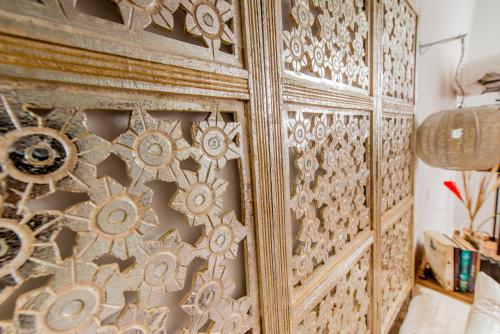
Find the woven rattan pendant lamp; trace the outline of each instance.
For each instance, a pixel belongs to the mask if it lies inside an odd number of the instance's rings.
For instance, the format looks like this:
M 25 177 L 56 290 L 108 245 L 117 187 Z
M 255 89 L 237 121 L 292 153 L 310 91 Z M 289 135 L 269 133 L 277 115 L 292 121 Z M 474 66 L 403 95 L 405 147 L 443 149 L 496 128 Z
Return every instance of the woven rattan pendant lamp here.
M 419 46 L 423 49 L 433 45 L 458 39 L 461 39 L 462 52 L 455 76 L 456 82 L 461 94 L 461 98 L 458 109 L 445 110 L 430 115 L 419 127 L 417 133 L 417 153 L 422 160 L 429 165 L 440 168 L 456 170 L 487 170 L 500 162 L 500 110 L 498 106 L 462 108 L 464 96 L 464 90 L 458 79 L 462 66 L 464 54 L 464 39 L 466 35 L 460 35 L 448 39 Z

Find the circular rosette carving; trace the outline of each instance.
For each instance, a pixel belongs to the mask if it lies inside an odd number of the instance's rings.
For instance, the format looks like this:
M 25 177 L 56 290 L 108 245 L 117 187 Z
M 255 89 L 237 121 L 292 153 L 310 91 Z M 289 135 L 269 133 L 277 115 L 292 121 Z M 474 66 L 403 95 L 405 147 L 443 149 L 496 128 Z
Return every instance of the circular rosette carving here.
M 309 141 L 311 136 L 310 131 L 310 120 L 304 118 L 303 113 L 299 111 L 295 112 L 293 119 L 289 117 L 287 127 L 288 125 L 289 139 L 289 146 L 295 148 L 297 152 L 301 152 L 303 150 L 308 147 Z
M 132 112 L 129 126 L 129 130 L 119 136 L 114 143 L 113 150 L 128 164 L 129 172 L 136 181 L 139 177 L 143 183 L 152 180 L 160 180 L 168 182 L 172 182 L 176 180 L 175 172 L 180 169 L 180 161 L 184 160 L 188 158 L 191 150 L 190 146 L 183 137 L 180 122 L 176 120 L 157 120 L 144 111 L 136 110 Z
M 328 138 L 331 133 L 331 128 L 328 122 L 326 113 L 319 116 L 315 116 L 313 120 L 313 125 L 311 133 L 311 140 L 314 140 L 316 147 L 322 147 L 327 142 Z
M 61 226 L 61 214 L 56 211 L 46 211 L 27 214 L 19 221 L 10 219 L 0 218 L 0 301 L 3 302 L 8 295 L 8 293 L 23 283 L 26 279 L 47 274 L 47 268 L 50 266 L 56 266 L 61 260 L 58 246 L 54 243 Z
M 306 279 L 309 274 L 313 271 L 313 264 L 310 252 L 310 249 L 306 248 L 303 246 L 299 246 L 297 250 L 297 255 L 294 255 L 292 261 L 292 267 L 294 275 L 293 274 L 294 281 L 294 285 L 298 282 L 304 283 Z
M 122 259 L 126 259 L 132 256 L 132 252 L 142 240 L 142 236 L 147 232 L 152 230 L 158 226 L 158 218 L 150 206 L 152 199 L 152 191 L 147 188 L 126 189 L 110 177 L 104 177 L 98 181 L 95 187 L 90 190 L 91 200 L 77 204 L 65 212 L 66 226 L 78 234 L 76 250 L 80 259 L 90 261 L 104 254 L 110 254 Z
M 192 35 L 202 37 L 207 47 L 215 51 L 220 49 L 221 42 L 229 45 L 233 45 L 235 41 L 234 34 L 227 22 L 234 18 L 234 6 L 224 0 L 186 0 L 182 2 L 187 11 L 185 25 L 186 31 Z
M 321 167 L 325 172 L 326 175 L 331 176 L 338 168 L 337 154 L 335 146 L 334 142 L 330 143 L 324 147 L 321 153 Z
M 185 214 L 190 225 L 208 224 L 222 210 L 223 204 L 223 200 L 222 196 L 228 184 L 227 182 L 216 177 L 214 171 L 202 168 L 196 173 L 187 170 L 179 173 L 177 180 L 179 188 L 170 203 L 171 207 Z
M 219 313 L 214 313 L 212 319 L 214 323 L 210 325 L 208 333 L 219 334 L 234 334 L 245 333 L 250 330 L 253 325 L 253 320 L 248 313 L 251 306 L 251 300 L 247 297 L 243 297 L 237 300 L 228 299 L 224 301 Z
M 134 275 L 141 277 L 141 282 L 139 288 L 139 299 L 142 305 L 150 306 L 155 305 L 159 298 L 165 295 L 166 292 L 182 290 L 185 284 L 187 268 L 196 254 L 194 247 L 182 241 L 177 230 L 174 230 L 158 240 L 150 241 L 146 241 L 138 245 L 137 249 L 134 254 L 137 266 L 133 270 Z
M 209 319 L 217 318 L 217 313 L 220 313 L 225 300 L 234 289 L 236 284 L 228 278 L 225 267 L 219 266 L 212 270 L 195 274 L 193 285 L 189 295 L 184 298 L 181 304 L 182 309 L 187 313 L 191 315 L 190 328 L 195 331 L 202 327 Z
M 299 153 L 299 157 L 295 161 L 295 162 L 300 179 L 308 183 L 314 180 L 316 172 L 319 166 L 318 161 L 316 157 L 316 150 L 307 148 L 303 152 Z
M 314 23 L 314 15 L 311 13 L 309 5 L 309 0 L 295 0 L 293 8 L 291 10 L 291 14 L 292 18 L 297 26 L 301 29 L 307 31 L 309 35 L 311 34 L 310 30 Z
M 226 213 L 220 218 L 216 218 L 212 224 L 206 224 L 204 230 L 204 236 L 197 242 L 196 247 L 199 252 L 199 256 L 209 259 L 209 266 L 213 265 L 221 265 L 223 260 L 236 258 L 239 244 L 248 233 L 248 229 L 239 222 L 233 210 Z
M 290 64 L 293 71 L 298 72 L 307 65 L 307 51 L 306 34 L 305 30 L 300 30 L 295 28 L 290 31 L 284 31 L 283 33 L 284 51 L 283 56 L 285 64 Z
M 60 267 L 51 269 L 53 277 L 50 283 L 45 287 L 27 292 L 18 298 L 15 309 L 14 320 L 19 331 L 23 333 L 93 333 L 99 327 L 100 321 L 120 311 L 125 304 L 124 292 L 135 289 L 131 284 L 135 280 L 130 280 L 126 277 L 121 275 L 117 264 L 98 266 L 93 263 L 81 263 L 72 258 L 67 258 Z
M 300 230 L 297 236 L 297 239 L 309 245 L 317 242 L 321 239 L 320 228 L 320 220 L 316 217 L 315 212 L 311 210 L 306 213 L 305 217 L 300 220 Z
M 314 198 L 316 202 L 316 207 L 319 208 L 330 203 L 331 201 L 331 196 L 332 186 L 329 179 L 328 175 L 322 175 L 317 178 L 314 186 L 312 190 L 314 194 Z
M 158 307 L 145 309 L 141 306 L 134 304 L 127 304 L 123 310 L 121 311 L 113 325 L 101 326 L 99 329 L 98 333 L 109 334 L 167 334 L 166 327 L 169 311 L 167 307 Z
M 7 217 L 19 217 L 26 208 L 26 202 L 31 199 L 43 196 L 58 189 L 80 192 L 84 192 L 95 176 L 97 164 L 104 160 L 108 154 L 108 142 L 90 133 L 86 128 L 86 117 L 84 113 L 72 110 L 54 110 L 43 118 L 23 109 L 17 105 L 11 107 L 6 98 L 2 95 L 3 109 L 1 115 L 2 129 L 0 129 L 0 166 L 7 191 L 4 204 L 5 210 L 3 214 Z
M 308 211 L 312 209 L 311 203 L 312 203 L 314 196 L 311 190 L 307 184 L 297 183 L 294 190 L 291 201 L 290 207 L 295 213 L 296 218 L 300 219 Z
M 330 58 L 326 55 L 325 44 L 326 42 L 322 40 L 319 40 L 315 37 L 313 37 L 311 46 L 307 49 L 307 54 L 310 60 L 309 63 L 309 69 L 313 72 L 318 74 L 322 78 L 324 78 L 326 73 L 326 68 L 330 66 L 328 62 L 328 58 Z
M 178 9 L 180 0 L 112 0 L 118 4 L 123 22 L 131 29 L 141 30 L 153 23 L 155 25 L 167 31 L 171 31 L 173 29 L 174 25 L 173 13 Z
M 201 165 L 210 167 L 212 165 L 219 169 L 223 168 L 228 160 L 240 158 L 241 154 L 241 148 L 234 143 L 236 135 L 241 135 L 241 127 L 239 123 L 233 122 L 225 122 L 219 112 L 214 112 L 204 121 L 193 125 L 193 135 L 195 146 L 199 150 L 195 151 L 196 159 Z

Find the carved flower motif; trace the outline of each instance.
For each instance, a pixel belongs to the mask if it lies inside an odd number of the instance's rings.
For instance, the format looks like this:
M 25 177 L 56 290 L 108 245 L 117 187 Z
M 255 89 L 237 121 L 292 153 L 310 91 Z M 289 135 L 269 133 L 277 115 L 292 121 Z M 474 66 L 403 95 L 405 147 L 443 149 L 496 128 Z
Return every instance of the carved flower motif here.
M 150 308 L 146 310 L 142 307 L 136 304 L 128 303 L 120 313 L 114 325 L 101 327 L 102 332 L 106 334 L 136 333 L 167 334 L 166 325 L 169 312 L 168 307 L 160 307 Z
M 314 256 L 318 263 L 325 263 L 328 259 L 329 256 L 328 247 L 327 241 L 323 238 L 321 238 L 315 245 L 313 249 L 313 252 Z
M 158 240 L 150 241 L 146 241 L 137 245 L 137 249 L 134 253 L 137 265 L 133 272 L 142 277 L 141 284 L 139 288 L 139 300 L 141 304 L 148 305 L 153 305 L 156 298 L 167 292 L 180 290 L 184 288 L 186 277 L 187 268 L 195 256 L 194 247 L 182 241 L 177 230 L 174 230 Z
M 300 230 L 297 236 L 297 239 L 306 243 L 309 244 L 312 242 L 317 242 L 322 238 L 319 232 L 320 224 L 320 220 L 316 216 L 314 211 L 307 211 L 304 218 L 301 219 L 300 224 L 301 225 Z
M 313 195 L 308 185 L 306 184 L 297 183 L 295 187 L 293 196 L 292 196 L 290 208 L 295 212 L 295 217 L 299 219 L 310 209 L 310 205 L 313 199 Z
M 253 320 L 248 314 L 251 305 L 251 301 L 249 297 L 243 297 L 237 300 L 229 299 L 224 301 L 223 305 L 220 312 L 214 314 L 212 318 L 214 322 L 209 328 L 208 333 L 213 334 L 219 333 L 222 334 L 240 334 L 245 333 L 250 330 L 253 324 Z
M 338 167 L 335 145 L 333 143 L 330 143 L 324 147 L 321 153 L 321 167 L 325 172 L 326 175 L 331 176 L 333 173 Z
M 138 110 L 134 110 L 130 119 L 129 130 L 119 136 L 114 142 L 113 149 L 121 158 L 127 162 L 130 174 L 144 182 L 157 179 L 162 181 L 171 182 L 175 181 L 175 173 L 180 167 L 180 161 L 188 159 L 190 151 L 190 146 L 183 137 L 180 122 L 167 120 L 158 121 L 145 112 Z
M 224 306 L 224 302 L 235 287 L 235 283 L 229 279 L 224 267 L 218 267 L 213 273 L 209 271 L 195 274 L 194 282 L 190 294 L 185 297 L 181 304 L 182 309 L 187 313 L 191 315 L 191 320 L 190 327 L 196 331 L 204 325 L 209 318 L 213 320 L 220 319 L 220 313 Z
M 123 22 L 131 29 L 142 30 L 152 23 L 159 27 L 168 31 L 172 30 L 174 23 L 173 14 L 178 8 L 179 4 L 179 0 L 112 0 L 117 3 L 120 10 Z
M 241 148 L 234 143 L 236 135 L 240 135 L 241 131 L 241 127 L 239 123 L 233 122 L 225 122 L 219 112 L 214 112 L 204 121 L 193 125 L 193 136 L 195 145 L 198 149 L 195 153 L 197 161 L 202 165 L 214 165 L 218 170 L 225 166 L 227 160 L 236 159 L 241 156 Z
M 358 71 L 358 67 L 357 67 L 355 62 L 351 56 L 349 56 L 346 61 L 345 66 L 343 70 L 347 78 L 347 84 L 351 86 L 356 79 L 356 78 Z
M 46 275 L 48 266 L 56 266 L 61 260 L 58 248 L 55 241 L 61 226 L 61 214 L 56 211 L 42 211 L 28 214 L 27 214 L 20 220 L 0 218 L 0 301 L 3 303 L 11 291 L 22 284 L 26 279 Z
M 289 146 L 293 147 L 300 152 L 308 146 L 310 134 L 309 135 L 310 127 L 310 122 L 308 119 L 304 119 L 303 113 L 299 111 L 295 112 L 295 113 L 293 118 L 288 118 L 288 129 L 290 134 L 289 139 Z
M 320 34 L 321 38 L 325 41 L 325 44 L 328 50 L 332 50 L 335 40 L 335 22 L 334 18 L 330 16 L 329 12 L 326 11 L 322 14 L 318 15 L 318 21 L 320 29 Z
M 178 173 L 177 181 L 179 188 L 170 203 L 171 207 L 185 214 L 190 225 L 196 225 L 207 224 L 215 219 L 214 217 L 219 214 L 223 206 L 223 200 L 222 196 L 226 189 L 228 182 L 216 177 L 215 173 L 210 170 L 201 168 L 196 173 L 186 170 L 184 170 Z
M 199 252 L 199 256 L 209 259 L 209 267 L 212 263 L 215 265 L 223 265 L 222 261 L 228 259 L 235 259 L 238 251 L 238 245 L 248 233 L 248 229 L 239 222 L 233 210 L 221 215 L 222 218 L 214 219 L 213 224 L 209 224 L 205 225 L 204 236 L 197 242 L 196 247 Z
M 332 188 L 328 175 L 325 174 L 318 177 L 314 186 L 313 189 L 314 196 L 316 201 L 316 205 L 319 209 L 320 208 L 324 205 L 330 203 L 332 199 L 331 198 L 331 192 Z
M 27 292 L 19 297 L 16 304 L 14 319 L 19 330 L 24 333 L 44 333 L 61 332 L 74 334 L 81 333 L 95 333 L 100 326 L 100 321 L 120 311 L 125 304 L 124 292 L 135 289 L 136 280 L 131 280 L 121 274 L 117 264 L 113 264 L 98 266 L 92 262 L 82 263 L 71 257 L 65 260 L 61 266 L 50 268 L 54 275 L 50 284 L 45 287 Z
M 308 49 L 308 55 L 310 59 L 309 66 L 311 71 L 318 74 L 321 78 L 325 78 L 326 68 L 329 67 L 328 58 L 325 51 L 325 43 L 323 40 L 319 40 L 315 37 L 313 37 L 311 45 Z
M 329 135 L 331 134 L 331 128 L 328 123 L 327 117 L 328 116 L 324 113 L 319 116 L 315 116 L 313 120 L 313 125 L 311 133 L 311 140 L 314 140 L 315 144 L 319 147 L 323 146 L 327 140 Z
M 234 10 L 233 5 L 224 0 L 182 0 L 183 5 L 187 11 L 185 25 L 187 32 L 193 35 L 202 37 L 208 47 L 215 51 L 220 49 L 221 41 L 229 45 L 234 44 L 234 34 L 227 22 L 234 18 Z
M 339 221 L 336 228 L 334 232 L 334 236 L 333 243 L 335 249 L 335 253 L 339 253 L 345 246 L 347 242 L 348 236 L 347 230 L 345 228 L 345 224 L 343 221 Z
M 285 45 L 283 54 L 285 63 L 290 64 L 294 72 L 300 72 L 301 68 L 307 66 L 307 60 L 306 53 L 307 49 L 306 45 L 305 36 L 306 34 L 304 30 L 299 30 L 294 28 L 290 31 L 283 31 L 283 41 Z
M 43 118 L 31 112 L 23 110 L 16 104 L 13 109 L 2 94 L 3 109 L 0 113 L 2 124 L 0 131 L 0 167 L 2 171 L 0 178 L 6 181 L 5 186 L 9 194 L 5 199 L 3 217 L 18 218 L 26 209 L 26 202 L 31 199 L 43 196 L 58 189 L 77 192 L 84 192 L 96 174 L 96 165 L 104 160 L 108 154 L 108 142 L 90 133 L 86 128 L 86 117 L 83 112 L 56 109 Z
M 159 225 L 156 215 L 151 207 L 152 191 L 147 188 L 127 189 L 111 178 L 107 176 L 97 181 L 97 185 L 89 191 L 91 200 L 77 204 L 65 212 L 66 226 L 78 234 L 76 250 L 81 261 L 91 261 L 102 255 L 109 253 L 121 259 L 126 259 L 132 256 L 132 252 L 141 240 L 144 233 L 155 228 Z
M 321 210 L 321 216 L 323 220 L 323 224 L 327 230 L 332 231 L 334 231 L 341 218 L 340 215 L 338 204 L 338 202 L 331 202 L 326 207 Z
M 310 34 L 310 29 L 314 23 L 314 16 L 311 12 L 309 6 L 309 0 L 295 0 L 293 8 L 291 10 L 291 15 L 294 21 L 300 29 L 305 31 Z
M 309 273 L 313 271 L 313 263 L 309 253 L 307 248 L 306 250 L 303 246 L 299 246 L 297 253 L 299 255 L 295 255 L 292 260 L 292 266 L 294 273 L 294 278 L 302 282 L 304 281 Z
M 316 156 L 316 151 L 313 149 L 305 149 L 296 160 L 296 165 L 300 179 L 301 179 L 305 182 L 309 182 L 314 180 L 315 174 L 319 166 Z
M 343 70 L 342 72 L 343 67 L 342 56 L 339 51 L 332 51 L 331 53 L 331 57 L 330 62 L 332 70 L 332 80 L 335 82 L 342 83 L 343 81 Z

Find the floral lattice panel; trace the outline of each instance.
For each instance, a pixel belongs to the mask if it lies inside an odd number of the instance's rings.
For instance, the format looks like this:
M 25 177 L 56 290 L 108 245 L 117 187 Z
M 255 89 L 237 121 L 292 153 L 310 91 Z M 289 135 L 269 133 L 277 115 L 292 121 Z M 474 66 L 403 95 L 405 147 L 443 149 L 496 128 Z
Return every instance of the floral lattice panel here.
M 400 307 L 400 305 L 396 305 L 397 301 L 402 302 L 402 294 L 408 291 L 408 287 L 412 284 L 411 270 L 412 252 L 411 230 L 412 210 L 407 210 L 397 219 L 388 226 L 384 227 L 382 235 L 382 283 L 382 309 L 381 311 L 383 321 L 393 307 Z
M 370 229 L 370 213 L 367 196 L 369 189 L 368 149 L 369 145 L 370 122 L 368 114 L 363 112 L 303 112 L 299 110 L 290 110 L 288 122 L 288 143 L 292 160 L 291 181 L 292 192 L 290 204 L 296 228 L 296 237 L 292 264 L 294 285 L 303 284 L 315 269 L 327 262 L 330 257 L 340 253 L 347 244 L 355 239 L 358 234 Z
M 283 17 L 284 30 L 282 34 L 283 44 L 283 58 L 285 69 L 311 77 L 324 78 L 333 83 L 355 87 L 367 90 L 369 86 L 369 74 L 367 52 L 369 24 L 367 20 L 366 2 L 362 0 L 284 0 L 282 5 L 289 15 Z
M 413 121 L 413 116 L 406 116 L 392 115 L 384 114 L 382 124 L 382 134 L 383 152 L 381 164 L 382 186 L 381 210 L 384 212 L 393 207 L 412 193 L 412 167 L 413 163 L 412 142 L 413 130 L 414 126 Z
M 319 334 L 326 333 L 336 334 L 347 333 L 369 333 L 370 291 L 369 281 L 370 273 L 370 255 L 367 251 L 350 269 L 349 272 L 338 281 L 333 289 L 323 298 L 319 304 L 300 321 L 294 333 L 301 334 L 306 334 L 315 333 Z
M 414 96 L 415 74 L 415 61 L 416 15 L 408 3 L 404 0 L 383 0 L 383 6 L 384 10 L 383 37 L 382 48 L 383 46 L 383 92 L 385 96 L 393 97 L 413 104 Z
M 161 52 L 172 53 L 180 56 L 198 58 L 241 66 L 241 33 L 239 0 L 107 0 L 97 1 L 75 0 L 19 0 L 17 1 L 0 1 L 0 8 L 12 12 L 35 17 L 65 25 L 82 32 L 82 36 L 95 35 L 84 44 L 92 50 L 95 46 L 95 37 L 103 38 L 109 42 L 96 47 L 109 47 L 109 53 L 122 52 L 133 53 L 134 57 L 142 58 L 147 56 L 148 50 L 155 54 Z M 129 45 L 136 47 L 136 51 L 126 50 L 117 50 Z M 159 60 L 165 61 L 163 57 L 155 57 Z M 42 39 L 51 37 L 40 35 Z
M 21 285 L 43 275 L 47 278 L 41 287 L 22 292 L 15 302 L 12 318 L 1 324 L 16 333 L 197 333 L 201 330 L 210 333 L 243 333 L 258 329 L 257 293 L 251 210 L 246 207 L 250 197 L 243 106 L 236 102 L 203 101 L 196 103 L 179 99 L 129 100 L 123 95 L 87 95 L 70 92 L 60 95 L 39 91 L 20 90 L 13 94 L 1 95 L 0 126 L 1 209 L 0 228 L 0 304 L 10 298 Z M 109 114 L 113 114 L 113 122 L 107 122 Z M 68 200 L 76 202 L 60 208 Z M 71 200 L 78 193 L 85 196 Z

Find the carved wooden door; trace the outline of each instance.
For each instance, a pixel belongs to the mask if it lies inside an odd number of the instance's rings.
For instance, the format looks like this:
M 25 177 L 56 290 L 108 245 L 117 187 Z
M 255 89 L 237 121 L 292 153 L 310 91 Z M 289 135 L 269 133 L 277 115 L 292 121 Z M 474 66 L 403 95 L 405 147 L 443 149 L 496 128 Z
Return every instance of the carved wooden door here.
M 416 16 L 413 5 L 403 0 L 285 0 L 279 1 L 235 0 L 0 0 L 0 205 L 0 333 L 337 333 L 388 332 L 412 286 L 412 151 Z

